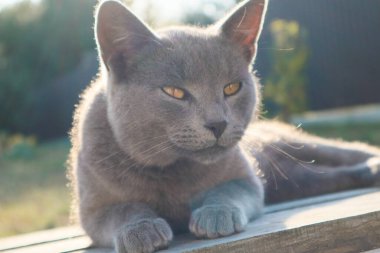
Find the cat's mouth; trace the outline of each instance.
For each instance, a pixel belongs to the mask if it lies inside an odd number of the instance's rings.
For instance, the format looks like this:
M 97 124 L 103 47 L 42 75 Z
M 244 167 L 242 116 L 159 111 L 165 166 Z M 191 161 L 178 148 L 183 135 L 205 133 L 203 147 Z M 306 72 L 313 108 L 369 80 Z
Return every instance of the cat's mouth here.
M 209 153 L 215 152 L 224 151 L 226 148 L 222 146 L 217 143 L 216 143 L 212 146 L 201 149 L 197 151 L 194 152 L 211 152 Z
M 215 144 L 215 145 L 196 151 L 193 152 L 191 156 L 194 159 L 202 163 L 207 164 L 213 163 L 217 161 L 219 159 L 224 156 L 226 152 L 229 148 L 227 147 L 222 146 L 218 144 Z
M 224 145 L 225 143 L 215 139 L 213 140 L 191 141 L 186 142 L 172 141 L 173 146 L 175 146 L 175 151 L 178 157 L 182 157 L 200 162 L 206 164 L 214 162 L 225 155 L 227 151 L 231 149 L 235 145 Z
M 229 148 L 220 145 L 217 143 L 214 144 L 214 145 L 199 149 L 193 150 L 195 149 L 189 150 L 191 149 L 187 149 L 180 147 L 178 147 L 179 151 L 184 155 L 190 158 L 195 156 L 198 157 L 209 157 L 218 156 L 224 153 Z

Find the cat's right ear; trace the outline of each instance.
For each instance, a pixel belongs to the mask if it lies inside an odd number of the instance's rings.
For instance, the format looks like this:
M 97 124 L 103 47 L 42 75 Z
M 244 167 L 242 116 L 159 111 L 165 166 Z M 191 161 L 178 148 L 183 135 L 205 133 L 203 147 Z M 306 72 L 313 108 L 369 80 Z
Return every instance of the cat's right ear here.
M 128 61 L 134 58 L 139 53 L 142 48 L 148 44 L 159 40 L 157 38 L 147 25 L 146 25 L 121 3 L 115 0 L 103 1 L 96 9 L 95 36 L 98 48 L 100 58 L 101 58 L 108 71 L 114 72 L 117 71 L 125 71 L 124 68 Z

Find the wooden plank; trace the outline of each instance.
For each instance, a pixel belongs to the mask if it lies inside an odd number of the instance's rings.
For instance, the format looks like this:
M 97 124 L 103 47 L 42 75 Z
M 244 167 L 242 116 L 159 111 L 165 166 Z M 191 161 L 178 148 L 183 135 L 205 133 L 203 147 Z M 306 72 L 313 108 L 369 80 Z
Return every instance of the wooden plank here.
M 190 235 L 178 236 L 171 245 L 169 249 L 161 251 L 162 253 L 185 252 L 258 252 L 262 253 L 291 252 L 361 252 L 368 251 L 372 253 L 379 252 L 372 250 L 380 248 L 380 189 L 369 189 L 365 190 L 354 191 L 329 195 L 272 206 L 271 212 L 257 220 L 250 223 L 245 232 L 228 237 L 214 240 L 197 240 Z M 11 253 L 32 252 L 113 253 L 112 249 L 86 249 L 90 244 L 88 237 L 80 236 L 70 239 L 64 239 L 67 235 L 62 235 L 55 238 L 63 238 L 57 241 L 51 241 L 43 242 L 40 238 L 38 244 L 7 251 Z
M 180 244 L 173 245 L 169 250 L 161 251 L 166 253 L 173 252 L 261 252 L 259 253 L 274 252 L 360 252 L 380 248 L 380 192 L 378 191 L 364 195 L 341 200 L 337 200 L 327 203 L 322 203 L 290 210 L 282 211 L 268 214 L 257 220 L 249 224 L 246 231 L 242 233 L 228 237 L 214 240 L 196 240 L 189 238 L 184 238 Z
M 205 247 L 205 246 L 189 250 L 185 249 L 181 250 L 166 251 L 169 252 L 187 252 L 198 253 L 234 252 L 273 253 L 292 252 L 297 253 L 306 252 L 313 253 L 322 252 L 326 253 L 361 252 L 375 248 L 380 247 L 380 234 L 371 232 L 380 229 L 380 212 L 368 214 L 348 218 L 319 223 L 302 227 L 280 231 L 273 233 L 234 241 L 224 242 Z
M 45 243 L 51 241 L 55 241 L 82 236 L 84 235 L 84 231 L 77 226 L 72 226 L 68 227 L 54 229 L 41 231 L 22 235 L 7 238 L 3 239 L 0 239 L 0 252 L 7 250 L 13 249 L 30 246 L 31 245 L 35 245 L 41 243 Z
M 315 205 L 321 203 L 327 203 L 332 201 L 346 199 L 379 191 L 379 188 L 365 188 L 363 189 L 359 189 L 355 190 L 338 192 L 339 193 L 328 194 L 307 198 L 297 200 L 289 201 L 283 203 L 270 205 L 265 207 L 265 212 L 266 214 L 290 209 L 303 207 L 304 206 L 308 206 Z
M 52 241 L 45 243 L 41 243 L 32 245 L 25 247 L 21 247 L 13 249 L 3 251 L 1 252 L 18 253 L 49 253 L 58 252 L 62 253 L 67 252 L 72 252 L 80 250 L 89 249 L 91 242 L 89 238 L 84 236 L 80 236 L 82 237 L 70 238 L 56 241 Z
M 76 251 L 64 252 L 61 253 L 117 253 L 113 250 L 108 248 L 92 248 L 88 249 L 80 250 Z

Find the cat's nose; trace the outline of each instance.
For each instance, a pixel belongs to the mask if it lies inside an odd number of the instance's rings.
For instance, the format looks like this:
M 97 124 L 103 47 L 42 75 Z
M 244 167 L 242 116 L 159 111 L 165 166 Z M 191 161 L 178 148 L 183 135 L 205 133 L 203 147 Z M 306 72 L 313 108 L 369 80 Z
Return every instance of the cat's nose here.
M 206 124 L 205 127 L 206 128 L 212 131 L 214 135 L 217 139 L 221 136 L 226 128 L 227 124 L 227 122 L 225 121 L 221 121 L 219 122 L 214 122 Z

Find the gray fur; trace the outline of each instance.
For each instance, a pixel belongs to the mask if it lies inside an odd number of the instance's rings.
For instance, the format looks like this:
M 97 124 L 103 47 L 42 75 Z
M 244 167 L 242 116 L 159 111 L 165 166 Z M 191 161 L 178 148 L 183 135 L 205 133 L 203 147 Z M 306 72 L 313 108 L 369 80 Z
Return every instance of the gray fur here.
M 357 146 L 346 148 L 348 144 L 329 142 L 302 134 L 286 126 L 270 123 L 256 123 L 260 103 L 259 84 L 252 74 L 250 63 L 255 58 L 256 45 L 261 29 L 266 7 L 266 0 L 252 0 L 244 2 L 218 23 L 208 28 L 182 27 L 153 32 L 128 10 L 116 1 L 105 1 L 97 8 L 96 35 L 102 69 L 98 79 L 84 92 L 82 100 L 74 116 L 74 126 L 71 134 L 72 146 L 70 161 L 72 182 L 81 224 L 95 245 L 113 247 L 119 252 L 153 252 L 168 246 L 174 234 L 190 230 L 197 237 L 214 238 L 242 231 L 249 220 L 261 215 L 264 199 L 263 183 L 255 174 L 261 169 L 268 187 L 274 188 L 268 156 L 281 167 L 289 165 L 284 157 L 276 155 L 270 148 L 274 145 L 285 152 L 290 152 L 282 142 L 307 142 L 309 146 L 294 156 L 315 157 L 333 162 L 319 162 L 314 166 L 343 166 L 346 152 L 350 152 L 348 165 L 365 164 L 358 170 L 369 171 L 364 162 L 380 153 L 377 149 L 365 146 L 365 151 L 359 151 Z M 164 85 L 180 87 L 188 92 L 184 100 L 173 99 L 161 90 Z M 226 120 L 227 127 L 218 139 L 205 125 Z M 242 86 L 238 94 L 228 97 L 223 96 L 223 88 L 231 82 L 241 82 Z M 276 199 L 276 191 L 269 189 L 267 195 L 277 201 L 301 196 L 293 190 Z M 370 175 L 374 174 L 378 169 L 379 160 L 375 160 Z M 347 170 L 342 170 L 340 176 L 347 175 Z M 317 190 L 304 195 L 317 194 Z

